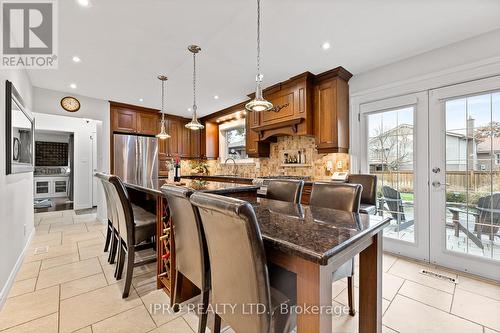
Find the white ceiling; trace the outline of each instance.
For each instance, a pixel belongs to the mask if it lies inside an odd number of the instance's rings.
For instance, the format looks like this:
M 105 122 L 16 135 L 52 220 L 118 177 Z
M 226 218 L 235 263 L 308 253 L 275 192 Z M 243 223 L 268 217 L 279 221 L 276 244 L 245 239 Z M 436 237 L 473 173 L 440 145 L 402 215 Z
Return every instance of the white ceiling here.
M 35 86 L 92 97 L 160 108 L 160 84 L 156 77 L 159 73 L 165 73 L 169 78 L 167 85 L 167 113 L 189 116 L 187 109 L 192 103 L 192 58 L 186 47 L 194 42 L 203 48 L 197 59 L 198 73 L 198 109 L 200 115 L 208 114 L 241 101 L 254 89 L 256 21 L 256 0 L 92 0 L 89 8 L 80 7 L 76 0 L 59 1 L 59 68 L 55 70 L 31 70 L 30 75 Z M 318 73 L 341 65 L 355 74 L 500 28 L 500 0 L 262 0 L 262 63 L 265 87 L 305 71 Z M 320 47 L 325 40 L 332 44 L 327 52 Z M 70 59 L 77 54 L 83 61 L 76 64 Z M 77 89 L 69 88 L 70 83 L 77 83 Z M 219 95 L 221 99 L 215 100 L 213 95 Z

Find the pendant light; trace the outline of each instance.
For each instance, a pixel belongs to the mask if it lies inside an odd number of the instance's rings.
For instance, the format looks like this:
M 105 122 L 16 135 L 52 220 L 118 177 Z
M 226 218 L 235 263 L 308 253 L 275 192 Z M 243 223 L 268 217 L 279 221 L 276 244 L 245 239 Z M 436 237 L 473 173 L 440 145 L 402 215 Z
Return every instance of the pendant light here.
M 157 138 L 162 140 L 167 139 L 171 137 L 170 135 L 166 133 L 165 124 L 165 113 L 164 109 L 165 95 L 165 83 L 168 79 L 167 77 L 163 75 L 159 75 L 158 78 L 161 82 L 162 91 L 161 94 L 162 98 L 161 111 L 162 116 L 161 121 L 161 129 L 160 133 L 156 135 Z
M 196 93 L 196 54 L 201 51 L 200 47 L 196 45 L 191 45 L 187 47 L 189 48 L 188 49 L 193 55 L 193 104 L 192 108 L 193 114 L 192 119 L 189 123 L 184 126 L 187 128 L 193 130 L 199 130 L 204 128 L 204 126 L 198 121 L 197 116 Z
M 262 89 L 261 85 L 263 76 L 260 72 L 260 0 L 257 0 L 257 65 L 256 86 L 256 90 L 254 99 L 246 104 L 245 108 L 250 111 L 254 111 L 258 112 L 263 111 L 269 111 L 273 108 L 273 104 L 263 98 L 262 93 Z

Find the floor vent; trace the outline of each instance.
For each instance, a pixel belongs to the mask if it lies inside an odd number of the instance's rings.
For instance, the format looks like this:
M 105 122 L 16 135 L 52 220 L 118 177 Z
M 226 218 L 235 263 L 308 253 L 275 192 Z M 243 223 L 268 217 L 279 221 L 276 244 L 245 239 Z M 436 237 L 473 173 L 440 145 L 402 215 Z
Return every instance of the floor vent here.
M 439 279 L 450 282 L 456 284 L 458 284 L 458 279 L 448 276 L 434 272 L 429 270 L 423 269 L 421 269 L 420 272 L 421 274 Z
M 39 247 L 35 248 L 34 253 L 36 255 L 46 253 L 48 253 L 49 247 L 47 246 L 43 246 L 45 247 Z

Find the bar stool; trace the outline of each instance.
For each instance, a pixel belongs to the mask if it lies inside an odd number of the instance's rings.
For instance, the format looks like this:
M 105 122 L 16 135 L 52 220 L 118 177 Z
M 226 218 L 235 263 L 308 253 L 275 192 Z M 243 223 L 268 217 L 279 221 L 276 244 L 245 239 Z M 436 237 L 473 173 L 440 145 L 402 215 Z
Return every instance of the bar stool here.
M 368 174 L 351 174 L 348 178 L 348 183 L 357 184 L 361 184 L 363 187 L 361 194 L 361 198 L 359 212 L 362 213 L 375 215 L 377 212 L 376 198 L 377 194 L 377 176 Z
M 228 323 L 234 331 L 243 333 L 286 332 L 290 330 L 289 315 L 281 312 L 280 307 L 289 303 L 288 298 L 270 286 L 263 241 L 253 208 L 249 203 L 238 199 L 200 192 L 196 192 L 190 197 L 191 202 L 198 210 L 207 242 L 208 254 L 210 262 L 212 297 L 212 301 L 216 314 L 212 332 L 219 333 L 221 319 Z M 265 313 L 245 313 L 244 304 L 264 304 Z M 219 311 L 217 304 L 232 304 L 237 306 L 231 311 Z
M 304 180 L 279 179 L 281 180 L 270 180 L 267 186 L 267 191 L 265 197 L 269 199 L 284 201 L 288 202 L 299 203 L 301 202 L 302 192 L 304 185 Z
M 124 298 L 128 297 L 132 280 L 134 266 L 135 267 L 151 263 L 156 261 L 156 255 L 144 259 L 138 262 L 135 261 L 135 252 L 150 248 L 154 248 L 154 242 L 151 241 L 154 237 L 156 233 L 156 216 L 142 209 L 135 208 L 136 213 L 134 216 L 134 210 L 128 196 L 128 194 L 122 182 L 117 176 L 111 175 L 103 175 L 103 182 L 109 193 L 112 205 L 116 209 L 118 224 L 119 237 L 118 250 L 119 251 L 116 278 L 121 279 L 126 257 L 127 258 L 125 286 L 122 296 Z M 143 243 L 149 241 L 149 243 Z
M 164 185 L 161 189 L 167 199 L 168 204 L 173 223 L 174 233 L 176 273 L 175 282 L 175 287 L 173 295 L 173 304 L 178 305 L 182 293 L 183 279 L 186 278 L 199 288 L 202 294 L 202 303 L 203 307 L 201 316 L 198 326 L 198 332 L 205 332 L 207 324 L 207 310 L 209 300 L 210 280 L 210 274 L 208 257 L 205 238 L 197 210 L 191 204 L 189 199 L 193 191 L 184 187 Z
M 356 213 L 359 213 L 361 194 L 363 187 L 359 184 L 348 184 L 320 183 L 319 182 L 313 184 L 309 205 L 313 206 L 329 208 Z M 349 314 L 354 317 L 355 313 L 354 288 L 354 259 L 351 259 L 339 267 L 333 274 L 332 279 L 335 281 L 345 278 L 348 280 L 348 296 Z

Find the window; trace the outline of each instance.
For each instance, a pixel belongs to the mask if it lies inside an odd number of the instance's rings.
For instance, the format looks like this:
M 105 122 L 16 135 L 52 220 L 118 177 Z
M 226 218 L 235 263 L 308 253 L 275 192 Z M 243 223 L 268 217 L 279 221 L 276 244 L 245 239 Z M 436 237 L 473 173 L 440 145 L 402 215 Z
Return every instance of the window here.
M 246 163 L 253 162 L 253 160 L 248 158 L 246 151 L 246 134 L 245 119 L 240 119 L 219 125 L 219 144 L 220 158 L 222 162 L 229 158 L 233 159 L 239 163 Z

